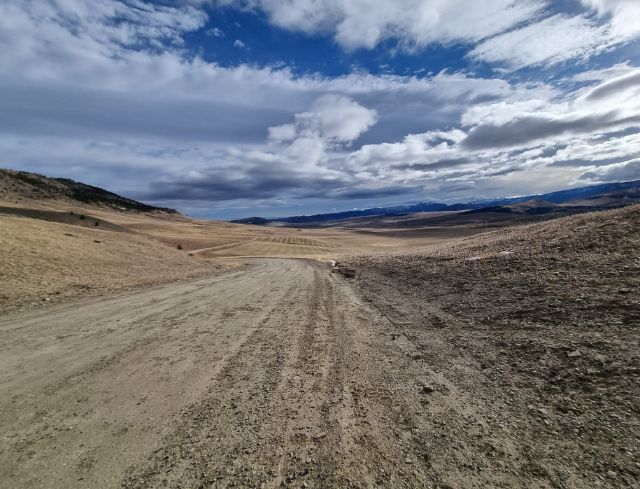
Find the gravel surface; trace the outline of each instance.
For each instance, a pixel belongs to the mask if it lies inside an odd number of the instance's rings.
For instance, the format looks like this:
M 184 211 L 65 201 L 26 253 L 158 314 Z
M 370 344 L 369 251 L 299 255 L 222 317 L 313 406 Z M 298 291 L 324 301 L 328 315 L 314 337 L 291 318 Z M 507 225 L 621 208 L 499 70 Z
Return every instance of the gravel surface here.
M 391 342 L 392 324 L 374 308 L 365 304 L 342 277 L 330 273 L 328 265 L 302 260 L 261 259 L 241 270 L 230 271 L 215 277 L 67 305 L 56 305 L 45 310 L 0 317 L 0 411 L 0 486 L 15 488 L 65 487 L 186 488 L 217 487 L 361 487 L 366 486 L 407 487 L 427 485 L 424 448 L 411 442 L 415 428 L 409 422 L 411 412 L 420 408 L 426 395 L 420 380 L 404 370 L 406 350 Z
M 551 488 L 638 487 L 640 470 L 639 414 L 640 360 L 639 244 L 640 208 L 632 208 L 505 230 L 414 252 L 352 257 L 332 272 L 329 264 L 293 259 L 255 259 L 244 267 L 190 282 L 160 286 L 0 317 L 0 488 L 143 488 L 302 487 Z
M 425 410 L 412 414 L 411 422 L 419 425 L 426 420 L 431 426 L 414 441 L 420 446 L 429 447 L 428 476 L 454 487 L 539 487 L 560 488 L 637 487 L 640 483 L 640 321 L 640 205 L 622 209 L 567 218 L 550 222 L 494 232 L 446 245 L 407 253 L 353 257 L 342 265 L 354 268 L 364 297 L 396 325 L 395 342 L 404 342 L 414 358 L 409 367 L 416 378 L 426 374 L 430 392 Z M 466 401 L 461 405 L 454 402 L 462 396 Z

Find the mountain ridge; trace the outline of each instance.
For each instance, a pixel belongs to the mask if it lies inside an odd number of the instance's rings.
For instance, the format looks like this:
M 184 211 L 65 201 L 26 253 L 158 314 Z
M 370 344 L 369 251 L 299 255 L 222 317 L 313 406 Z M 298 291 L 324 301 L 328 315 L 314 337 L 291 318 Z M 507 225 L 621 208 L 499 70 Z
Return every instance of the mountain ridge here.
M 636 188 L 640 188 L 640 180 L 607 183 L 556 191 L 550 193 L 482 200 L 477 199 L 464 203 L 455 203 L 451 204 L 429 201 L 385 207 L 374 207 L 365 209 L 330 213 L 323 213 L 275 218 L 270 219 L 256 216 L 229 221 L 235 223 L 265 225 L 273 223 L 298 224 L 317 223 L 342 220 L 350 218 L 380 216 L 399 216 L 421 212 L 437 212 L 470 211 L 488 208 L 493 208 L 532 201 L 542 201 L 552 204 L 562 204 L 580 199 L 587 199 L 600 196 L 607 193 Z
M 181 214 L 177 210 L 169 208 L 155 206 L 143 203 L 120 195 L 102 188 L 90 185 L 67 178 L 48 177 L 37 173 L 7 169 L 0 169 L 0 198 L 21 200 L 25 199 L 42 200 L 68 199 L 90 205 L 104 205 L 119 211 L 156 212 L 163 212 L 169 214 Z

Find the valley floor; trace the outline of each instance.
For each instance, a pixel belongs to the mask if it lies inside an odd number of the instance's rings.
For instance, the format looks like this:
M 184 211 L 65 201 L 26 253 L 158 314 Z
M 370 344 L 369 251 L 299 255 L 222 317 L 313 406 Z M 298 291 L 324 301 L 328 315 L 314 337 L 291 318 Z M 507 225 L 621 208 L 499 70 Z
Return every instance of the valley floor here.
M 424 251 L 349 258 L 347 264 L 356 268 L 356 279 L 348 280 L 322 263 L 301 259 L 259 258 L 211 277 L 0 316 L 0 486 L 12 488 L 138 488 L 297 487 L 558 488 L 639 487 L 640 421 L 637 400 L 640 393 L 639 207 L 590 216 L 580 216 L 515 230 L 506 230 Z

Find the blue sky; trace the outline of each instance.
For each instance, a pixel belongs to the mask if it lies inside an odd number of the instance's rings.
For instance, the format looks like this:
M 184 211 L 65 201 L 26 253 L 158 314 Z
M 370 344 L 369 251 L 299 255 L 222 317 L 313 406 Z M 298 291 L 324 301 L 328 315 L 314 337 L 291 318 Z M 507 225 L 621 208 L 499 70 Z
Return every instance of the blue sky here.
M 164 0 L 6 0 L 0 4 L 0 166 L 72 178 L 202 217 L 231 218 L 253 215 L 278 216 L 368 207 L 422 200 L 453 201 L 537 193 L 601 182 L 640 179 L 640 2 L 636 0 L 376 0 Z

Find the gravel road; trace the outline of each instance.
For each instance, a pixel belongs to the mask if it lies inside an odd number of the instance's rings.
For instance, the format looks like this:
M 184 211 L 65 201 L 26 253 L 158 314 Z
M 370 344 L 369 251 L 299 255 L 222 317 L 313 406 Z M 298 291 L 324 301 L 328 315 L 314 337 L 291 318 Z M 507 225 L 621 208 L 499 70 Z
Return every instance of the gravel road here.
M 0 486 L 10 488 L 35 487 L 60 488 L 87 487 L 263 487 L 367 484 L 412 485 L 421 478 L 418 460 L 401 441 L 396 420 L 400 413 L 393 410 L 407 388 L 400 378 L 391 378 L 385 370 L 389 357 L 379 353 L 388 323 L 378 312 L 363 304 L 345 281 L 320 264 L 306 260 L 266 259 L 216 277 L 48 308 L 42 311 L 4 316 L 0 321 Z
M 634 437 L 620 435 L 621 445 L 611 457 L 597 457 L 603 467 L 594 468 L 592 455 L 615 446 L 608 423 L 597 421 L 600 431 L 586 431 L 573 404 L 559 414 L 549 407 L 530 406 L 533 391 L 518 362 L 499 362 L 501 351 L 489 346 L 483 335 L 465 326 L 460 318 L 444 311 L 437 300 L 415 301 L 385 277 L 358 270 L 358 278 L 349 281 L 318 262 L 289 259 L 255 259 L 243 267 L 210 278 L 141 290 L 0 318 L 0 488 L 128 488 L 319 487 L 542 488 L 634 487 L 638 470 Z M 634 432 L 634 415 L 619 407 L 615 416 Z M 590 350 L 576 360 L 561 352 L 566 362 L 586 362 Z M 505 374 L 510 364 L 518 366 L 516 373 Z

